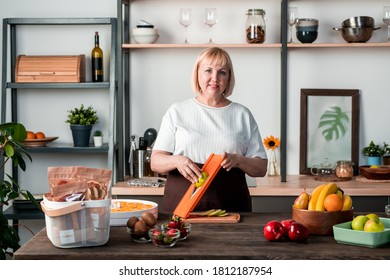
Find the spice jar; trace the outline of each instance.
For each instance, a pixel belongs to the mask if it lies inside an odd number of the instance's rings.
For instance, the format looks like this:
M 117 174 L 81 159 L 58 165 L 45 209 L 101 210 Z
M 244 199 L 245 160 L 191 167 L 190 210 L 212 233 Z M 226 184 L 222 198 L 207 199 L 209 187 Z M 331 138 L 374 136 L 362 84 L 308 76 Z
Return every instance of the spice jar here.
M 337 161 L 336 172 L 336 176 L 340 178 L 349 178 L 353 177 L 353 163 L 350 161 Z
M 266 26 L 264 17 L 265 15 L 265 10 L 261 9 L 248 9 L 247 13 L 246 28 L 246 39 L 247 43 L 252 44 L 259 44 L 264 43 L 266 35 Z

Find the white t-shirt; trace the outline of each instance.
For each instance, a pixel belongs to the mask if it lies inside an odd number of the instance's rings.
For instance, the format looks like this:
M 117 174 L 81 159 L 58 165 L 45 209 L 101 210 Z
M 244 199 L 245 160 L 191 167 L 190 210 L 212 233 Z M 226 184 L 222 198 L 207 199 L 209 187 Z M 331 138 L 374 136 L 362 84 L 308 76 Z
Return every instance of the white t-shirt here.
M 249 109 L 238 103 L 233 102 L 226 106 L 221 108 L 216 108 L 207 106 L 198 102 L 194 97 L 171 105 L 164 116 L 153 149 L 165 151 L 177 155 L 183 155 L 188 157 L 193 161 L 201 164 L 205 163 L 208 158 L 212 153 L 217 154 L 222 154 L 223 152 L 240 154 L 249 157 L 260 157 L 266 159 L 267 157 L 258 128 L 257 124 Z

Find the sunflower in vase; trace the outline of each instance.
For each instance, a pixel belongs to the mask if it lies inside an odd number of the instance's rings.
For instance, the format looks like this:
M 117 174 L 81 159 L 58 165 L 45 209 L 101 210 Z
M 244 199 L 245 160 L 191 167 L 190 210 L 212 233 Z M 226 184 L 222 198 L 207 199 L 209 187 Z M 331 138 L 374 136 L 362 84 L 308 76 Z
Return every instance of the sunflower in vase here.
M 280 140 L 272 135 L 269 136 L 264 138 L 264 139 L 263 143 L 266 149 L 271 151 L 272 153 L 269 157 L 268 176 L 278 176 L 279 174 L 277 166 L 276 153 L 276 151 L 275 151 L 280 145 Z

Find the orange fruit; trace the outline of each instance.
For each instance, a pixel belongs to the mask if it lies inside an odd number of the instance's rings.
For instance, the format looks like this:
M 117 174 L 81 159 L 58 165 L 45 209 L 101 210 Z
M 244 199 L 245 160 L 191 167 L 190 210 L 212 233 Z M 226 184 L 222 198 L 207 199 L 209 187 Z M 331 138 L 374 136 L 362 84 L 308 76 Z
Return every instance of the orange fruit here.
M 26 131 L 27 135 L 26 139 L 36 139 L 36 136 L 34 132 L 30 131 Z
M 45 139 L 45 134 L 42 132 L 36 132 L 35 134 L 37 139 Z
M 324 203 L 324 207 L 326 211 L 339 211 L 342 209 L 343 203 L 343 202 L 339 195 L 335 194 L 330 194 L 325 198 Z

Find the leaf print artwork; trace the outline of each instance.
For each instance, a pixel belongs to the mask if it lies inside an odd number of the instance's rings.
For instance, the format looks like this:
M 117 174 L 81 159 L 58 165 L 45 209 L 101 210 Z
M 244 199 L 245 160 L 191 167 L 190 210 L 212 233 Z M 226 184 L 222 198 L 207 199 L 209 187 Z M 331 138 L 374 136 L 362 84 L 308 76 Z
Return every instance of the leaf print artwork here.
M 323 137 L 328 141 L 337 140 L 345 135 L 348 129 L 349 122 L 349 118 L 347 113 L 342 111 L 342 109 L 338 106 L 333 106 L 326 110 L 321 116 L 318 128 L 323 128 L 322 133 Z

